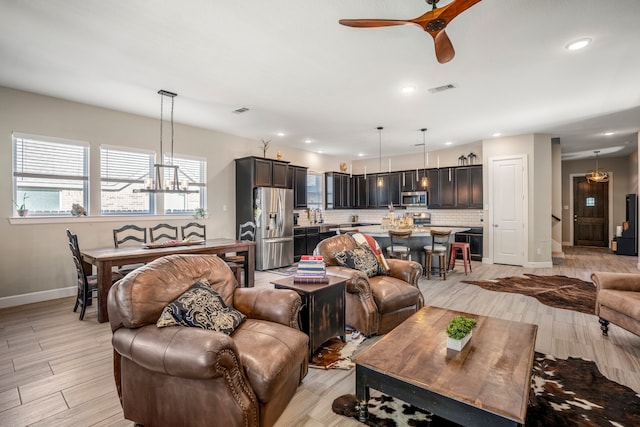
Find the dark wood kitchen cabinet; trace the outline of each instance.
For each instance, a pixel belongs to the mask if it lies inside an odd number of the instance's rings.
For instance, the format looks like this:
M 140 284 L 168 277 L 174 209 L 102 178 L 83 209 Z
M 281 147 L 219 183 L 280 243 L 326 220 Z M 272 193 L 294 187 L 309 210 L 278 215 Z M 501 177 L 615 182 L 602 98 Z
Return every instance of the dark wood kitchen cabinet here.
M 456 180 L 456 208 L 461 209 L 483 209 L 483 203 L 482 169 L 481 164 L 476 166 L 460 167 L 455 169 Z
M 325 189 L 326 209 L 343 209 L 352 207 L 351 192 L 352 188 L 350 175 L 337 172 L 325 172 Z
M 288 188 L 293 189 L 294 199 L 294 208 L 307 208 L 307 167 L 289 165 L 288 170 Z
M 352 208 L 366 208 L 368 199 L 367 194 L 367 180 L 364 175 L 354 175 L 352 179 Z
M 250 156 L 236 160 L 236 177 L 242 177 L 243 180 L 248 180 L 252 187 L 268 187 L 287 188 L 288 168 L 288 162 Z
M 294 227 L 294 262 L 299 262 L 301 255 L 311 255 L 313 251 L 321 239 L 320 232 L 320 227 L 316 226 L 311 226 L 307 227 Z

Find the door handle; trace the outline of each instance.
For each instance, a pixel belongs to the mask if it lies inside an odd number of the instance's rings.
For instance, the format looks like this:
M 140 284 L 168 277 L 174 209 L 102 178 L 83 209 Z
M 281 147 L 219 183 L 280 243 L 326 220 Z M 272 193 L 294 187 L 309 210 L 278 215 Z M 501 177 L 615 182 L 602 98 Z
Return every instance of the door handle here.
M 492 225 L 496 228 L 498 227 L 498 224 L 496 224 Z

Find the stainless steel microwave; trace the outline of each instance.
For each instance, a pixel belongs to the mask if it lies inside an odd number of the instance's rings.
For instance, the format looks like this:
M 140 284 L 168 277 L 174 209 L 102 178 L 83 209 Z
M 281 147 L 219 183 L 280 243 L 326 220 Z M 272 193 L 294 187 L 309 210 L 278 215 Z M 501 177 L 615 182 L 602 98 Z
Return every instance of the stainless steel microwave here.
M 401 192 L 401 206 L 412 207 L 416 206 L 419 207 L 426 207 L 428 203 L 428 193 L 425 191 L 417 191 L 413 192 Z

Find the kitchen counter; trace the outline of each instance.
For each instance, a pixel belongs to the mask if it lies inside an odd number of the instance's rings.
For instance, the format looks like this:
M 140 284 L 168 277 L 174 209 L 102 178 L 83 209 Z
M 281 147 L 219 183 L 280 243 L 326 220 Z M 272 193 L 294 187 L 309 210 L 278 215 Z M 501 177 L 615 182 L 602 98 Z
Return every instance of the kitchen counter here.
M 430 230 L 442 231 L 446 231 L 450 230 L 452 234 L 469 230 L 469 227 L 445 227 L 433 225 L 428 226 L 414 227 L 412 233 L 411 237 L 430 237 L 431 235 Z M 375 238 L 376 237 L 388 237 L 388 230 L 383 230 L 380 225 L 372 225 L 370 226 L 361 226 L 357 227 L 360 232 L 368 234 Z M 337 231 L 338 227 L 330 230 L 331 231 Z

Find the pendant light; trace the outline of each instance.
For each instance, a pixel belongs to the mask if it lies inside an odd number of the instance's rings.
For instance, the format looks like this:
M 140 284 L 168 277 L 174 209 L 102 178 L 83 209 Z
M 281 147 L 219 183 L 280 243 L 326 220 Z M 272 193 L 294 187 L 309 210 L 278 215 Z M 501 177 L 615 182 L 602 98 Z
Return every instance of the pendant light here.
M 382 174 L 381 151 L 381 135 L 383 128 L 382 126 L 377 127 L 377 128 L 379 135 L 379 174 Z M 384 183 L 383 175 L 379 175 L 377 179 L 377 186 L 379 187 L 383 187 Z
M 585 177 L 589 183 L 606 183 L 609 181 L 609 177 L 608 172 L 598 168 L 598 155 L 600 151 L 594 151 L 596 156 L 595 165 L 595 169 L 591 170 L 586 173 Z
M 181 194 L 188 193 L 198 193 L 198 190 L 188 190 L 189 181 L 187 178 L 179 184 L 179 166 L 174 164 L 174 122 L 173 118 L 174 114 L 174 99 L 178 94 L 164 90 L 159 90 L 157 93 L 161 95 L 160 116 L 160 163 L 154 164 L 155 174 L 155 181 L 150 177 L 146 178 L 144 182 L 144 188 L 132 190 L 135 193 L 177 193 Z M 163 137 L 163 123 L 164 101 L 165 97 L 171 98 L 171 114 L 170 118 L 171 138 L 171 142 L 169 164 L 164 164 Z
M 423 175 L 421 179 L 420 184 L 423 189 L 427 188 L 429 184 L 429 181 L 426 175 L 426 134 L 427 128 L 422 128 L 421 130 L 423 137 Z

